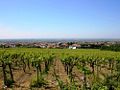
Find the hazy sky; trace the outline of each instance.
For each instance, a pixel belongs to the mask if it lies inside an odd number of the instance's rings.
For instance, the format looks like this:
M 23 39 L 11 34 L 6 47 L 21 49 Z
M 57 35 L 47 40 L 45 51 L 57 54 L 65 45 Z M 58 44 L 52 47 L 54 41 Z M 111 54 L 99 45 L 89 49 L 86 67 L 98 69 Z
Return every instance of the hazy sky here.
M 21 38 L 120 38 L 120 0 L 0 0 L 0 39 Z

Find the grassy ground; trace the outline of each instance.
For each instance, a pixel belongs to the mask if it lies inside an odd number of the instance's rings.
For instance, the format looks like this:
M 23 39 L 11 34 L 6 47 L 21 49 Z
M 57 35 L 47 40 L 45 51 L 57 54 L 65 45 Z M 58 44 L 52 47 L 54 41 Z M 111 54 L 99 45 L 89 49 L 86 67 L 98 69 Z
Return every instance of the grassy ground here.
M 0 47 L 0 53 L 2 51 L 15 52 L 42 52 L 42 53 L 46 52 L 44 53 L 48 52 L 52 52 L 58 54 L 66 53 L 71 54 L 77 54 L 75 55 L 82 54 L 120 54 L 120 52 L 106 51 L 102 51 L 98 49 L 78 49 L 74 50 L 70 49 L 47 49 L 33 48 L 11 48 L 1 49 Z

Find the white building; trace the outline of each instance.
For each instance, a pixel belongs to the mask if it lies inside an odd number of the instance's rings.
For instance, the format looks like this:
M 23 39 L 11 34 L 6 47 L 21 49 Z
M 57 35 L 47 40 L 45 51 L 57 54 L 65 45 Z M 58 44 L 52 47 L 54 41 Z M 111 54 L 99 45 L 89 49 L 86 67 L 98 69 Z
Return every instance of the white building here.
M 69 46 L 69 49 L 77 49 L 77 47 L 73 46 Z

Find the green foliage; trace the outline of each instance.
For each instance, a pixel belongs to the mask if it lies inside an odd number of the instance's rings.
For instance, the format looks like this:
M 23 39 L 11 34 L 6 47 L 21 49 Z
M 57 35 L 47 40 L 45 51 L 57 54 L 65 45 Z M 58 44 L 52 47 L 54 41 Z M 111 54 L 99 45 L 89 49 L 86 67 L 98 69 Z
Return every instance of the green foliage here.
M 101 50 L 105 50 L 116 51 L 116 52 L 120 51 L 120 45 L 118 44 L 114 44 L 116 45 L 107 46 L 103 46 L 102 45 Z
M 48 82 L 46 80 L 45 81 L 43 77 L 41 77 L 40 76 L 39 81 L 35 80 L 32 81 L 30 87 L 35 87 L 39 88 L 44 87 L 46 86 Z
M 81 49 L 77 50 L 61 49 L 49 49 L 23 48 L 9 49 L 0 49 L 0 67 L 3 73 L 3 67 L 6 67 L 4 68 L 6 76 L 10 76 L 10 70 L 8 69 L 8 65 L 10 64 L 12 68 L 12 70 L 17 67 L 21 69 L 22 68 L 26 69 L 27 67 L 27 66 L 32 68 L 37 71 L 36 72 L 38 76 L 38 79 L 33 81 L 32 80 L 31 87 L 43 87 L 48 84 L 47 83 L 44 79 L 44 78 L 40 76 L 44 72 L 48 73 L 50 66 L 52 65 L 55 58 L 57 59 L 61 59 L 62 62 L 65 67 L 65 70 L 70 78 L 68 79 L 73 79 L 75 78 L 73 74 L 74 67 L 78 67 L 77 68 L 83 76 L 84 74 L 84 79 L 82 82 L 83 86 L 87 87 L 89 83 L 91 84 L 90 86 L 91 90 L 107 90 L 113 87 L 114 88 L 119 90 L 120 86 L 120 52 L 105 51 L 89 49 L 90 50 Z M 61 81 L 59 79 L 59 85 L 61 88 L 61 90 L 77 90 L 77 87 L 74 80 L 71 80 L 71 83 L 66 85 Z M 6 79 L 6 85 L 8 85 L 8 86 L 13 84 L 13 81 Z M 44 64 L 44 68 L 42 68 L 44 70 L 41 70 L 41 66 L 43 64 Z M 93 75 L 92 79 L 89 79 L 91 75 L 92 77 Z M 104 69 L 107 71 L 102 71 L 102 69 Z M 103 74 L 101 73 L 104 72 Z
M 12 87 L 12 86 L 15 82 L 11 79 L 7 79 L 5 82 L 6 86 L 8 87 Z

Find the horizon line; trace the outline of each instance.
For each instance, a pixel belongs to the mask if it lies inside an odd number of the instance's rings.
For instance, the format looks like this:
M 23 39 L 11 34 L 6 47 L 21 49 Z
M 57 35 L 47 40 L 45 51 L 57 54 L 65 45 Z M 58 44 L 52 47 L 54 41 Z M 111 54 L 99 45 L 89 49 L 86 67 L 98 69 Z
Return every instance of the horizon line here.
M 67 39 L 71 40 L 72 39 L 73 40 L 78 39 L 76 40 L 81 39 L 89 39 L 87 40 L 96 39 L 120 39 L 120 38 L 3 38 L 1 39 L 0 37 L 0 40 L 19 40 L 17 39 L 26 40 L 31 40 L 29 39 L 33 40 L 38 39 L 38 40 L 43 39 L 50 40 L 51 39 L 58 40 L 63 39 Z

